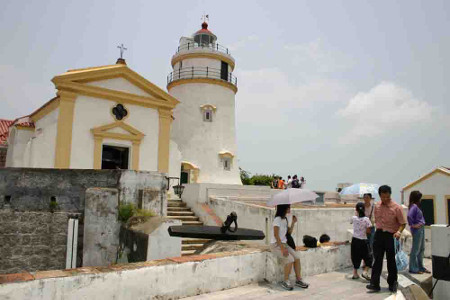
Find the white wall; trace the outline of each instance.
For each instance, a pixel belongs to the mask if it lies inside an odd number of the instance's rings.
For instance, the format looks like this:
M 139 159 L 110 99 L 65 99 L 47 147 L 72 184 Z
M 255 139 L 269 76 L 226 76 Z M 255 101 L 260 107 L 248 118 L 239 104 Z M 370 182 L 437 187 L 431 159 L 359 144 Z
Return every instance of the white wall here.
M 34 133 L 33 131 L 25 130 L 19 130 L 14 127 L 11 127 L 9 132 L 8 143 L 8 148 L 5 167 L 27 167 L 28 159 L 25 157 L 27 152 L 27 145 L 29 140 L 30 140 Z
M 52 300 L 67 299 L 175 299 L 213 292 L 262 281 L 266 279 L 272 282 L 278 281 L 282 273 L 282 269 L 278 260 L 273 254 L 262 249 L 245 249 L 240 251 L 190 257 L 185 257 L 123 265 L 115 265 L 108 268 L 96 269 L 90 268 L 55 271 L 51 271 L 57 278 L 52 278 L 44 272 L 37 272 L 34 276 L 39 279 L 24 282 L 0 284 L 0 299 L 20 299 Z M 300 252 L 302 267 L 302 273 L 306 276 L 329 272 L 350 266 L 350 244 L 338 246 L 334 246 Z
M 84 96 L 78 96 L 75 103 L 74 114 L 74 119 L 72 135 L 71 168 L 89 169 L 93 168 L 94 160 L 94 139 L 90 129 L 115 122 L 115 120 L 111 112 L 112 108 L 118 103 L 112 101 Z M 157 171 L 158 152 L 159 118 L 157 110 L 129 104 L 124 105 L 128 112 L 128 116 L 123 121 L 145 134 L 140 147 L 140 159 L 139 170 L 150 171 Z M 107 143 L 119 146 L 129 147 L 131 142 L 118 140 L 108 140 Z M 131 169 L 132 151 L 130 148 L 130 159 L 129 163 Z
M 348 240 L 347 230 L 353 228 L 349 221 L 354 214 L 354 208 L 313 208 L 309 209 L 291 209 L 291 215 L 295 215 L 299 219 L 292 235 L 297 246 L 303 245 L 303 235 L 309 235 L 319 239 L 321 235 L 325 233 L 329 235 L 332 241 L 337 241 L 342 242 Z M 266 236 L 265 243 L 270 244 L 270 237 L 273 233 L 273 220 L 275 216 L 275 209 L 241 202 L 217 198 L 210 198 L 209 204 L 219 218 L 225 220 L 227 215 L 234 211 L 237 213 L 239 227 L 259 230 L 263 231 Z
M 43 168 L 53 168 L 54 166 L 56 146 L 57 126 L 59 113 L 59 109 L 56 109 L 51 112 L 39 120 L 35 124 L 35 138 L 31 139 L 29 147 L 30 151 L 30 159 L 28 167 Z
M 172 139 L 177 143 L 182 154 L 182 159 L 199 167 L 200 171 L 198 181 L 200 183 L 210 183 L 241 184 L 238 166 L 238 160 L 236 154 L 237 150 L 235 128 L 235 96 L 233 91 L 228 88 L 219 85 L 200 83 L 189 83 L 172 87 L 169 93 L 182 102 L 174 109 L 174 120 L 172 124 Z M 200 106 L 206 104 L 210 104 L 218 108 L 214 114 L 212 123 L 203 121 L 203 115 Z M 235 155 L 231 167 L 231 171 L 224 170 L 219 154 L 221 151 L 229 151 Z
M 447 205 L 445 196 L 450 196 L 450 176 L 437 172 L 430 177 L 409 188 L 404 191 L 404 197 L 405 205 L 408 206 L 410 193 L 415 190 L 419 191 L 424 195 L 435 195 L 435 211 L 437 215 L 435 215 L 435 224 L 448 224 Z
M 182 243 L 181 244 L 182 239 L 178 237 L 171 237 L 168 232 L 168 228 L 171 226 L 179 226 L 183 224 L 180 220 L 168 219 L 164 219 L 154 231 L 150 233 L 148 237 L 147 260 L 165 259 L 171 257 L 180 257 L 181 253 Z
M 127 80 L 123 78 L 112 78 L 114 79 L 109 79 L 92 82 L 86 83 L 88 85 L 100 87 L 115 90 L 129 93 L 144 96 L 149 96 L 149 94 L 143 90 L 133 84 Z

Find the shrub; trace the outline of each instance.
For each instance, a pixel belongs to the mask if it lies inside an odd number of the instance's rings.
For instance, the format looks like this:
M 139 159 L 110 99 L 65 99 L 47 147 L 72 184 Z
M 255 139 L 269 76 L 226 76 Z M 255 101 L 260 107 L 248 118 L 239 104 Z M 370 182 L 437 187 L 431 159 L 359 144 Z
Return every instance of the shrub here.
M 120 204 L 119 207 L 119 220 L 122 222 L 126 223 L 130 217 L 132 217 L 135 211 L 135 207 L 133 203 L 127 203 L 125 204 Z
M 265 186 L 271 186 L 271 184 L 273 180 L 273 176 L 265 175 L 261 174 L 257 174 L 251 177 L 251 183 L 252 185 Z

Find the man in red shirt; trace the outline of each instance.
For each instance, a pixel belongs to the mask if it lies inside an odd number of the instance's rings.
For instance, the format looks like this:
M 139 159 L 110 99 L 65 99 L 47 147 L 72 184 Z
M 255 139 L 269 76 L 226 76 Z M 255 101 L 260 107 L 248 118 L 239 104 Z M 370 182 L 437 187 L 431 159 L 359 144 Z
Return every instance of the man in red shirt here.
M 374 214 L 375 218 L 376 230 L 373 247 L 374 255 L 374 262 L 372 270 L 372 274 L 370 284 L 366 286 L 369 290 L 378 292 L 380 289 L 380 277 L 382 270 L 384 254 L 386 252 L 388 275 L 387 281 L 391 292 L 396 292 L 398 287 L 397 278 L 397 269 L 395 259 L 395 247 L 394 238 L 399 239 L 403 230 L 404 230 L 406 223 L 401 206 L 391 199 L 391 187 L 384 185 L 379 188 L 379 194 L 382 201 L 375 206 Z

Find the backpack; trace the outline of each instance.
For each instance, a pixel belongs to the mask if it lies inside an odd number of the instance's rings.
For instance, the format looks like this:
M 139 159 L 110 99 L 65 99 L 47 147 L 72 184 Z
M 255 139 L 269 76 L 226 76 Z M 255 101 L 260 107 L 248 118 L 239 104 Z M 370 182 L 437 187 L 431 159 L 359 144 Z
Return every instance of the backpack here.
M 291 184 L 292 188 L 300 188 L 300 184 L 298 179 L 294 179 Z

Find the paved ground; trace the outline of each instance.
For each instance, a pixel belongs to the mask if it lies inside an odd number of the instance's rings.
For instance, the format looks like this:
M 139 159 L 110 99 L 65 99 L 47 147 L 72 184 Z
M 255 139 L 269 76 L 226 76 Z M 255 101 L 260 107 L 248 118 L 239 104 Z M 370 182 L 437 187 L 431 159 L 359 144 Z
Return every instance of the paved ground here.
M 292 291 L 287 291 L 276 285 L 265 283 L 254 284 L 218 292 L 191 297 L 183 299 L 195 300 L 204 299 L 212 300 L 225 299 L 256 299 L 260 300 L 273 299 L 374 299 L 385 299 L 391 295 L 388 289 L 388 285 L 384 279 L 381 279 L 381 284 L 382 290 L 378 293 L 368 293 L 365 287 L 367 283 L 364 279 L 356 280 L 351 280 L 351 269 L 339 271 L 317 275 L 305 278 L 306 281 L 310 283 L 310 287 L 307 289 L 296 288 Z

